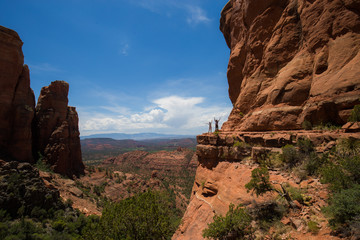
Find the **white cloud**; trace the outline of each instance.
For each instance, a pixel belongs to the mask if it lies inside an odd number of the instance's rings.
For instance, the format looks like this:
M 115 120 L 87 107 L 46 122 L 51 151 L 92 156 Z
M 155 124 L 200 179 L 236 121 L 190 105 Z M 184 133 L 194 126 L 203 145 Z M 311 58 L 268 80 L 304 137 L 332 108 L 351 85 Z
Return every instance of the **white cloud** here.
M 127 43 L 123 44 L 122 45 L 122 49 L 121 47 L 120 53 L 125 56 L 128 56 L 128 52 L 130 48 L 130 45 Z
M 189 15 L 187 18 L 187 22 L 190 24 L 194 24 L 196 25 L 200 23 L 206 23 L 210 22 L 210 20 L 206 15 L 205 11 L 199 7 L 195 6 L 187 6 L 187 8 Z
M 202 23 L 207 23 L 211 21 L 207 16 L 205 10 L 199 6 L 194 4 L 193 0 L 129 0 L 130 2 L 148 10 L 160 14 L 165 14 L 168 18 L 173 16 L 172 12 L 177 10 L 184 11 L 186 16 L 186 22 L 191 25 L 196 25 Z
M 59 68 L 55 67 L 52 65 L 48 63 L 41 63 L 39 64 L 29 64 L 29 67 L 31 71 L 36 72 L 61 72 L 61 70 Z
M 95 133 L 116 132 L 134 133 L 135 132 L 164 132 L 182 134 L 199 134 L 207 130 L 206 126 L 207 122 L 216 117 L 225 121 L 230 112 L 230 107 L 223 108 L 219 106 L 202 106 L 206 100 L 201 97 L 189 97 L 187 98 L 173 95 L 168 97 L 160 98 L 153 101 L 154 107 L 143 112 L 127 114 L 117 114 L 121 111 L 112 108 L 113 112 L 107 114 L 88 111 L 80 108 L 78 109 L 80 117 L 80 130 L 82 135 L 86 135 Z

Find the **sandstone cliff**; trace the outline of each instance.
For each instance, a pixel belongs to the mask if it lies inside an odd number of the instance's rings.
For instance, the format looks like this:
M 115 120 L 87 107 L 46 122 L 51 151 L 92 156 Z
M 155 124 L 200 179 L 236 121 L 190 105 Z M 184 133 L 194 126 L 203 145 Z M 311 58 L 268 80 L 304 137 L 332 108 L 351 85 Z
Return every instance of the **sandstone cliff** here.
M 1 105 L 0 112 L 0 154 L 4 155 L 7 157 L 12 157 L 20 161 L 33 162 L 31 142 L 32 138 L 31 123 L 34 116 L 35 103 L 34 94 L 30 87 L 29 69 L 24 63 L 24 57 L 21 48 L 23 44 L 17 33 L 9 29 L 0 26 L 0 101 Z
M 30 75 L 28 66 L 24 64 L 24 57 L 22 51 L 22 41 L 16 32 L 7 28 L 0 26 L 0 111 L 0 157 L 8 159 L 14 159 L 24 162 L 34 162 L 33 155 L 39 152 L 45 155 L 47 161 L 52 164 L 55 171 L 60 173 L 70 175 L 83 173 L 84 167 L 81 157 L 81 151 L 78 126 L 78 117 L 75 108 L 67 106 L 68 102 L 67 96 L 69 87 L 67 83 L 57 81 L 48 87 L 44 88 L 41 92 L 35 114 L 35 99 L 34 94 L 30 86 Z
M 229 86 L 229 95 L 234 107 L 228 121 L 223 126 L 223 130 L 227 131 L 236 130 L 270 130 L 299 129 L 304 119 L 314 124 L 326 123 L 343 124 L 347 121 L 350 110 L 355 104 L 359 104 L 360 88 L 360 2 L 353 0 L 328 0 L 320 1 L 298 0 L 282 0 L 278 1 L 270 0 L 230 0 L 226 5 L 221 13 L 220 28 L 231 51 L 227 73 Z
M 332 148 L 338 139 L 347 138 L 360 139 L 358 130 L 352 132 L 347 130 L 325 131 L 301 131 L 301 124 L 306 120 L 314 125 L 322 123 L 343 124 L 347 122 L 351 109 L 360 102 L 360 2 L 353 0 L 230 0 L 221 13 L 220 28 L 231 51 L 228 67 L 229 96 L 233 104 L 233 110 L 219 133 L 198 135 L 197 157 L 199 162 L 190 201 L 179 228 L 172 239 L 203 239 L 202 232 L 213 219 L 214 214 L 223 215 L 227 212 L 230 203 L 242 205 L 251 209 L 258 209 L 270 202 L 275 196 L 269 193 L 261 197 L 257 197 L 246 191 L 245 184 L 250 181 L 252 170 L 259 166 L 258 159 L 265 153 L 280 153 L 286 144 L 294 144 L 300 139 L 309 139 L 316 147 L 317 151 L 322 152 Z M 316 179 L 309 177 L 304 182 L 291 172 L 270 169 L 270 179 L 275 185 L 285 182 L 296 188 L 305 189 L 312 201 L 308 206 L 297 206 L 301 214 L 280 219 L 282 224 L 291 226 L 287 236 L 293 239 L 339 239 L 330 235 L 330 230 L 320 209 L 327 204 L 327 188 Z M 304 224 L 311 215 L 316 215 L 321 219 L 320 233 L 316 235 L 308 233 Z
M 36 112 L 34 122 L 34 141 L 35 147 L 44 157 L 46 162 L 48 162 L 56 172 L 70 176 L 82 174 L 84 173 L 84 166 L 82 162 L 81 150 L 78 123 L 78 116 L 74 107 L 69 107 L 67 95 L 68 95 L 69 87 L 68 83 L 61 81 L 54 81 L 47 87 L 43 87 L 40 94 L 36 108 Z

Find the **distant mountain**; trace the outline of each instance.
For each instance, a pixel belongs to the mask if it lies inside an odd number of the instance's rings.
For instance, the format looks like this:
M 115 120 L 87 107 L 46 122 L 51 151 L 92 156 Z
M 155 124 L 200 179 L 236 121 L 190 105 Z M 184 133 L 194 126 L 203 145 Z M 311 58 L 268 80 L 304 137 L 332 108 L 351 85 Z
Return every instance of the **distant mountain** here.
M 175 139 L 190 138 L 194 138 L 197 136 L 193 135 L 180 135 L 168 134 L 148 133 L 127 134 L 123 133 L 109 133 L 107 134 L 95 134 L 81 137 L 82 140 L 86 139 L 95 138 L 109 138 L 117 140 L 125 140 L 129 139 L 134 140 L 141 140 L 160 139 Z

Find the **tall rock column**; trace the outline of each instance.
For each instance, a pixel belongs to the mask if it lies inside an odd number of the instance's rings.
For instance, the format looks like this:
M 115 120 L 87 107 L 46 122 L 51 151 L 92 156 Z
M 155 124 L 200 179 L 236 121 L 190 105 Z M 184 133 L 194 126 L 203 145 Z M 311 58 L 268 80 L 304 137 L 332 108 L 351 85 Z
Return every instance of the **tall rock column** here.
M 64 81 L 54 81 L 48 86 L 42 88 L 36 108 L 34 124 L 34 142 L 35 150 L 42 154 L 46 162 L 50 164 L 55 172 L 56 172 L 70 176 L 82 174 L 84 173 L 84 166 L 82 162 L 81 149 L 78 125 L 78 116 L 75 107 L 68 106 L 68 98 L 69 84 Z
M 24 57 L 22 51 L 22 41 L 16 32 L 10 29 L 0 26 L 0 157 L 11 158 L 18 160 L 18 161 L 33 162 L 31 143 L 32 139 L 31 124 L 34 116 L 35 102 L 34 94 L 30 86 L 29 68 L 24 64 Z

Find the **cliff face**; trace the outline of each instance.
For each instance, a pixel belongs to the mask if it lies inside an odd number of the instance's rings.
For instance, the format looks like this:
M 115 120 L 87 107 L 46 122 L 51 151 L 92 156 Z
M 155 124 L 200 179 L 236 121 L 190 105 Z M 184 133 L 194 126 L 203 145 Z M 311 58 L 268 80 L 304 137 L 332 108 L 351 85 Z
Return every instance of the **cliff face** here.
M 14 157 L 20 161 L 33 162 L 32 154 L 31 139 L 32 141 L 31 122 L 34 116 L 35 103 L 34 94 L 30 87 L 29 69 L 24 63 L 24 57 L 21 48 L 23 44 L 17 33 L 9 29 L 0 26 L 0 100 L 1 104 L 0 111 L 0 152 L 8 157 Z
M 324 123 L 343 124 L 347 121 L 350 110 L 355 104 L 359 104 L 360 88 L 360 18 L 360 1 L 348 0 L 328 0 L 320 1 L 298 0 L 230 0 L 224 8 L 221 14 L 220 28 L 231 51 L 227 73 L 229 86 L 229 95 L 234 107 L 229 119 L 223 126 L 223 130 L 227 131 L 236 130 L 272 130 L 299 129 L 304 119 L 314 124 Z
M 228 68 L 229 95 L 234 107 L 228 119 L 218 134 L 204 134 L 197 137 L 198 144 L 196 153 L 199 161 L 190 202 L 179 227 L 172 239 L 203 239 L 202 232 L 213 219 L 214 214 L 226 215 L 230 203 L 242 205 L 251 209 L 258 209 L 270 202 L 275 196 L 269 193 L 261 197 L 256 197 L 247 192 L 245 185 L 251 178 L 251 171 L 258 166 L 258 158 L 267 153 L 281 153 L 281 148 L 287 144 L 295 145 L 298 139 L 309 138 L 319 152 L 330 150 L 338 139 L 349 138 L 360 139 L 360 133 L 345 130 L 327 131 L 311 131 L 299 130 L 305 119 L 313 124 L 327 123 L 340 124 L 347 122 L 351 109 L 360 102 L 360 1 L 351 0 L 230 0 L 221 12 L 220 28 L 231 51 Z M 291 225 L 290 236 L 295 239 L 339 239 L 332 236 L 324 218 L 318 235 L 314 236 L 306 232 L 301 224 L 313 214 L 323 218 L 320 209 L 327 204 L 327 189 L 316 179 L 300 180 L 295 174 L 282 171 L 270 170 L 270 181 L 279 189 L 279 183 L 288 183 L 293 187 L 305 189 L 313 201 L 308 207 L 298 206 L 301 211 L 301 216 L 294 216 L 280 220 L 285 225 Z
M 68 98 L 69 84 L 63 81 L 54 81 L 47 87 L 43 87 L 40 94 L 36 108 L 36 112 L 34 122 L 34 137 L 35 148 L 43 155 L 45 159 L 53 168 L 55 172 L 68 175 L 69 176 L 83 174 L 84 172 L 84 166 L 82 162 L 80 139 L 80 135 L 78 127 L 78 116 L 75 108 L 68 106 Z
M 24 57 L 22 51 L 22 41 L 16 32 L 7 28 L 0 26 L 0 127 L 0 157 L 11 159 L 15 159 L 22 162 L 34 162 L 33 154 L 40 152 L 46 155 L 46 160 L 53 165 L 54 170 L 57 172 L 70 175 L 83 173 L 84 166 L 82 162 L 78 125 L 78 117 L 75 108 L 67 106 L 68 102 L 67 96 L 69 87 L 67 83 L 63 82 L 56 82 L 48 87 L 43 89 L 40 95 L 35 115 L 35 101 L 34 94 L 30 86 L 30 77 L 28 65 L 24 65 Z

